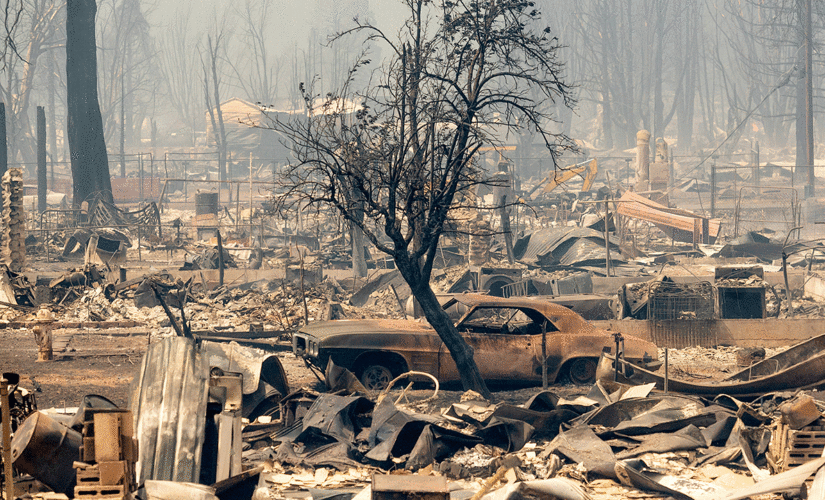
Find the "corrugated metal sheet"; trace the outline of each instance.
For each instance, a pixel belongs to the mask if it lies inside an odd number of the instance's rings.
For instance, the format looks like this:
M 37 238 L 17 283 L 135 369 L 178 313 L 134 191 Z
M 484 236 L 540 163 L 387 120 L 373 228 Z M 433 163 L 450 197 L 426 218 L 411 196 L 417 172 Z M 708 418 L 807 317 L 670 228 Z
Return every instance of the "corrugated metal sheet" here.
M 529 235 L 529 239 L 521 256 L 517 256 L 518 260 L 528 265 L 543 266 L 558 264 L 567 265 L 583 264 L 589 262 L 603 262 L 605 259 L 604 234 L 588 228 L 570 227 L 539 229 Z M 620 258 L 619 247 L 611 238 L 611 255 L 613 259 Z
M 209 370 L 205 357 L 193 340 L 177 337 L 170 337 L 151 344 L 143 359 L 139 373 L 133 380 L 130 397 L 130 408 L 134 415 L 139 454 L 136 470 L 138 485 L 149 479 L 198 483 L 200 475 L 202 447 L 204 442 Z
M 617 209 L 618 214 L 627 217 L 651 222 L 681 241 L 678 235 L 687 233 L 692 237 L 694 229 L 694 219 L 708 219 L 708 234 L 713 240 L 719 236 L 721 225 L 721 219 L 709 219 L 688 211 L 666 207 L 627 190 L 620 198 Z

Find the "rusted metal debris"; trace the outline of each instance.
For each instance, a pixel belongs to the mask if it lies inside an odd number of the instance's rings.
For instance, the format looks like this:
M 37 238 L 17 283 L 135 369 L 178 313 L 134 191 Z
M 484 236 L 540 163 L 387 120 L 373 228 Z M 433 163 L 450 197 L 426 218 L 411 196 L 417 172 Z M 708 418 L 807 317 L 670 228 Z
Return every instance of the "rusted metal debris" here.
M 228 354 L 221 346 L 180 337 L 170 337 L 151 345 L 144 358 L 139 377 L 133 383 L 130 404 L 135 416 L 140 451 L 136 469 L 138 484 L 149 479 L 212 483 L 240 472 L 240 417 L 260 414 L 275 406 L 290 390 L 282 367 L 275 357 L 257 358 L 252 352 L 236 345 L 228 347 Z M 207 419 L 216 423 L 206 426 Z M 180 426 L 179 422 L 190 422 L 185 426 Z
M 180 331 L 180 336 L 154 343 L 134 384 L 131 408 L 136 411 L 136 438 L 142 442 L 139 465 L 147 489 L 208 498 L 252 498 L 264 498 L 301 488 L 363 487 L 373 482 L 373 493 L 408 494 L 432 478 L 450 487 L 428 492 L 437 496 L 474 482 L 461 498 L 503 499 L 519 495 L 587 499 L 592 491 L 616 498 L 654 493 L 679 498 L 735 497 L 701 474 L 708 468 L 739 481 L 758 479 L 759 492 L 794 489 L 819 468 L 815 451 L 799 457 L 807 438 L 825 427 L 816 393 L 772 394 L 760 375 L 775 376 L 756 352 L 742 353 L 743 371 L 714 386 L 716 391 L 753 382 L 764 397 L 750 404 L 726 395 L 707 399 L 671 393 L 688 387 L 669 377 L 668 395 L 656 390 L 656 382 L 635 386 L 612 382 L 615 372 L 596 383 L 588 395 L 569 401 L 548 390 L 521 404 L 491 403 L 469 393 L 440 412 L 434 406 L 401 403 L 411 386 L 398 397 L 377 398 L 345 367 L 325 364 L 330 393 L 291 389 L 278 359 L 245 356 L 233 339 L 283 344 L 300 325 L 329 316 L 414 316 L 415 305 L 397 274 L 387 270 L 371 281 L 326 277 L 326 270 L 349 258 L 340 242 L 304 234 L 268 236 L 262 226 L 260 236 L 274 244 L 304 242 L 318 253 L 288 248 L 261 249 L 257 257 L 266 267 L 286 269 L 284 279 L 221 287 L 197 272 L 189 282 L 164 274 L 117 280 L 101 266 L 71 270 L 51 285 L 52 305 L 68 306 L 80 296 L 92 319 L 127 318 L 125 308 L 166 304 L 170 313 L 157 321 Z M 479 271 L 468 273 L 461 253 L 467 242 L 452 242 L 441 255 L 443 262 L 457 262 L 456 268 L 436 271 L 445 292 L 493 290 L 510 295 L 559 294 L 544 316 L 573 314 L 566 310 L 602 310 L 613 296 L 573 296 L 568 293 L 591 292 L 606 256 L 603 218 L 598 232 L 589 231 L 597 214 L 589 213 L 578 228 L 538 229 L 522 242 L 522 263 L 509 267 L 490 262 L 501 243 L 473 241 Z M 673 284 L 667 280 L 625 287 L 624 308 L 663 321 L 657 311 L 674 315 L 673 321 L 699 320 L 723 308 L 714 294 L 720 288 L 769 290 L 757 270 L 745 276 L 718 276 L 713 286 Z M 501 348 L 479 353 L 479 362 L 500 371 L 526 367 L 531 378 L 540 373 L 533 325 L 514 325 L 489 317 L 474 323 L 480 336 L 520 335 L 519 354 L 509 355 Z M 638 209 L 637 218 L 657 222 L 670 235 L 683 232 L 699 243 L 719 230 L 714 220 L 638 200 L 615 205 Z M 173 229 L 161 240 L 159 221 L 148 211 L 131 219 L 103 204 L 93 208 L 91 215 L 114 225 L 138 226 L 144 238 L 158 227 L 151 244 L 164 243 L 167 249 L 186 246 L 186 235 Z M 251 231 L 244 237 L 239 230 L 223 252 L 207 241 L 197 248 L 199 268 L 217 267 L 221 256 L 247 262 L 256 238 Z M 27 313 L 40 301 L 38 287 L 12 281 L 9 295 L 32 294 L 31 305 L 16 305 Z M 60 321 L 54 327 L 137 325 L 135 321 Z M 651 252 L 645 263 L 675 263 L 680 249 Z M 459 296 L 454 299 L 465 310 L 497 299 Z M 625 252 L 608 236 L 608 248 L 615 259 L 637 258 L 640 252 Z M 90 462 L 74 471 L 88 478 L 106 475 Z M 450 363 L 440 350 L 429 363 L 438 370 Z M 76 238 L 72 250 L 93 238 L 92 229 Z M 424 330 L 426 326 L 403 320 L 402 331 Z M 589 348 L 619 350 L 607 333 L 608 341 Z M 818 376 L 803 369 L 792 374 L 796 381 Z M 13 321 L 0 327 L 33 326 L 37 321 Z M 626 334 L 625 356 L 637 357 Z M 396 491 L 381 488 L 381 477 L 395 485 Z M 538 299 L 522 297 L 509 300 L 524 305 Z M 399 371 L 423 360 L 420 352 L 403 367 Z M 222 339 L 221 353 L 208 339 Z M 705 305 L 687 308 L 685 298 Z M 222 324 L 208 317 L 219 310 Z M 183 485 L 182 480 L 206 483 L 199 486 Z M 764 360 L 785 366 L 782 357 Z M 373 265 L 390 267 L 375 257 Z M 627 370 L 623 382 L 634 381 Z M 757 393 L 733 396 L 750 399 Z
M 277 495 L 299 488 L 364 487 L 370 485 L 380 498 L 401 494 L 417 494 L 422 498 L 442 498 L 446 491 L 467 490 L 462 495 L 489 500 L 503 500 L 513 495 L 545 495 L 585 500 L 594 492 L 617 499 L 645 492 L 692 500 L 711 498 L 745 498 L 745 493 L 799 490 L 807 479 L 823 466 L 821 450 L 811 438 L 825 426 L 817 393 L 764 393 L 752 403 L 717 394 L 712 400 L 681 394 L 664 394 L 652 388 L 599 380 L 586 396 L 568 400 L 544 390 L 522 404 L 491 403 L 469 393 L 443 411 L 424 414 L 386 398 L 379 402 L 355 385 L 342 384 L 343 395 L 300 390 L 290 394 L 280 362 L 268 367 L 238 346 L 198 344 L 176 336 L 152 345 L 134 387 L 135 435 L 140 443 L 136 482 L 153 491 L 184 491 L 202 498 L 246 498 Z M 100 467 L 104 463 L 128 462 L 126 452 L 99 456 L 124 444 L 122 434 L 100 432 L 97 419 L 125 416 L 123 410 L 86 410 L 76 448 L 85 464 L 69 463 L 83 493 L 108 487 L 117 495 L 129 483 L 128 466 Z M 740 482 L 758 477 L 757 484 L 728 491 L 711 479 L 722 475 Z M 232 464 L 241 440 L 250 446 L 238 468 Z M 209 444 L 207 422 L 218 421 L 217 440 Z M 60 485 L 43 470 L 32 473 L 69 492 L 70 485 Z M 87 444 L 90 418 L 94 423 L 94 453 Z M 225 422 L 228 430 L 242 428 L 239 440 L 220 430 Z M 163 481 L 184 481 L 205 483 L 201 488 Z M 239 416 L 225 413 L 240 412 L 252 423 L 242 427 Z M 204 433 L 203 446 L 199 447 L 192 433 Z M 187 417 L 184 412 L 205 408 L 199 416 Z M 268 408 L 272 418 L 258 418 L 262 408 Z M 35 427 L 40 418 L 30 418 L 25 424 Z M 206 464 L 215 459 L 215 468 L 209 473 Z M 149 474 L 164 475 L 169 479 L 151 479 Z M 208 400 L 219 406 L 207 411 Z M 201 465 L 189 461 L 194 455 Z
M 155 202 L 151 202 L 143 208 L 135 211 L 126 211 L 107 201 L 101 198 L 96 198 L 92 203 L 88 211 L 88 221 L 89 225 L 94 227 L 113 226 L 123 227 L 134 226 L 142 226 L 153 227 L 158 239 L 162 238 L 162 229 L 159 209 Z
M 542 365 L 547 362 L 550 382 L 566 377 L 577 383 L 587 383 L 594 377 L 597 358 L 602 351 L 612 349 L 612 337 L 605 331 L 596 328 L 568 309 L 541 298 L 520 297 L 504 298 L 473 294 L 459 294 L 443 305 L 446 309 L 458 304 L 466 310 L 455 326 L 475 352 L 475 359 L 483 376 L 488 380 L 527 381 L 542 381 Z M 460 380 L 452 358 L 447 355 L 439 337 L 428 325 L 406 320 L 345 320 L 311 323 L 293 335 L 293 351 L 323 371 L 331 359 L 336 365 L 352 370 L 368 390 L 382 390 L 394 376 L 407 371 L 421 371 L 432 375 L 443 382 Z M 628 335 L 624 355 L 641 363 L 652 360 L 656 345 Z M 543 332 L 549 332 L 546 357 L 543 363 L 540 349 Z
M 604 266 L 606 255 L 604 233 L 589 228 L 567 227 L 538 229 L 516 242 L 515 252 L 517 260 L 529 266 L 545 267 L 552 266 Z M 621 261 L 620 248 L 617 241 L 610 237 L 609 246 L 615 261 Z
M 699 243 L 714 243 L 720 235 L 721 225 L 721 220 L 706 217 L 684 210 L 667 207 L 643 197 L 631 191 L 625 191 L 619 200 L 617 211 L 619 215 L 633 219 L 643 220 L 654 224 L 667 234 L 671 238 L 677 241 Z
M 25 420 L 23 424 L 15 433 L 12 441 L 13 463 L 18 470 L 33 476 L 55 491 L 74 496 L 74 488 L 77 483 L 73 465 L 79 456 L 79 451 L 83 443 L 81 433 L 65 426 L 41 412 L 35 412 Z
M 671 377 L 669 381 L 670 389 L 677 392 L 706 396 L 726 394 L 742 398 L 754 398 L 778 388 L 786 390 L 801 389 L 809 389 L 825 386 L 825 335 L 820 335 L 756 363 L 718 382 L 704 384 L 679 380 Z M 630 361 L 619 359 L 623 382 L 637 384 L 655 383 L 657 388 L 664 389 L 665 374 L 650 371 Z M 614 358 L 606 352 L 600 360 L 597 378 L 604 379 L 613 377 Z

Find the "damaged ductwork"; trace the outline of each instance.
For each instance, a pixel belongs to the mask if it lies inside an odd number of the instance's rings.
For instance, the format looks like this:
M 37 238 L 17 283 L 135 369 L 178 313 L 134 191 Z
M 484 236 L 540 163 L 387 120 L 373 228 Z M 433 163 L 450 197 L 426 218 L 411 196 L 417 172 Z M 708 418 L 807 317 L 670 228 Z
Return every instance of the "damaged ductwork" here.
M 0 239 L 0 261 L 13 271 L 20 272 L 26 264 L 26 218 L 23 206 L 23 178 L 19 169 L 12 168 L 4 173 L 0 182 L 0 186 L 2 193 L 2 239 Z

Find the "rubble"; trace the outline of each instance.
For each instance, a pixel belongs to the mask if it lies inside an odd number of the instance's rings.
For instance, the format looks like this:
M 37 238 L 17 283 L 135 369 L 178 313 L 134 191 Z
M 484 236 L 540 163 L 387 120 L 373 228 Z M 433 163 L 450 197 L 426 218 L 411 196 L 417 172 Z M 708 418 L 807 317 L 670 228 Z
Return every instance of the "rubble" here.
M 108 352 L 126 335 L 140 335 L 147 353 L 142 364 L 130 352 L 122 364 L 134 364 L 131 408 L 139 448 L 134 467 L 126 454 L 102 461 L 87 453 L 95 416 L 125 411 L 96 400 L 100 408 L 35 413 L 34 393 L 16 387 L 12 412 L 16 432 L 49 420 L 75 427 L 68 444 L 80 441 L 84 456 L 56 473 L 30 469 L 38 480 L 70 497 L 97 497 L 106 490 L 119 498 L 143 485 L 148 499 L 172 495 L 202 498 L 360 498 L 410 493 L 453 498 L 735 498 L 783 491 L 798 495 L 803 483 L 822 482 L 823 398 L 817 389 L 825 376 L 817 371 L 821 339 L 796 349 L 710 343 L 666 350 L 670 324 L 725 325 L 731 320 L 782 332 L 825 317 L 825 288 L 817 289 L 823 266 L 821 244 L 793 241 L 784 246 L 781 231 L 739 229 L 729 219 L 682 208 L 679 194 L 709 184 L 697 178 L 665 195 L 626 192 L 614 178 L 587 195 L 562 194 L 528 210 L 513 206 L 514 264 L 508 263 L 498 212 L 472 209 L 444 235 L 430 286 L 444 304 L 470 291 L 506 296 L 538 296 L 597 321 L 615 320 L 612 332 L 622 332 L 622 321 L 651 324 L 648 340 L 659 343 L 648 369 L 668 360 L 666 393 L 663 369 L 616 374 L 608 365 L 595 385 L 557 383 L 546 389 L 496 391 L 493 401 L 420 381 L 380 394 L 370 393 L 352 372 L 330 363 L 319 381 L 289 351 L 297 329 L 322 320 L 387 319 L 395 321 L 422 316 L 410 290 L 391 260 L 368 248 L 368 276 L 351 276 L 351 249 L 338 220 L 318 212 L 313 221 L 289 221 L 237 206 L 218 206 L 208 214 L 149 202 L 126 210 L 97 199 L 81 214 L 62 213 L 28 231 L 25 262 L 0 271 L 0 319 L 3 328 L 26 327 L 26 340 L 50 338 L 56 361 L 99 356 L 101 364 L 115 364 Z M 101 326 L 99 352 L 75 352 L 78 341 Z M 661 185 L 665 159 L 649 165 L 648 183 Z M 537 358 L 535 343 L 524 345 L 525 359 Z M 597 209 L 613 197 L 608 218 Z M 789 256 L 786 270 L 781 265 L 783 247 Z M 135 327 L 127 332 L 115 331 L 114 325 Z M 467 309 L 449 311 L 457 320 Z M 222 285 L 215 271 L 227 271 Z M 185 202 L 182 190 L 172 197 Z
M 822 464 L 817 459 L 787 471 L 778 439 L 792 440 L 794 427 L 803 432 L 820 417 L 824 407 L 815 391 L 791 397 L 790 393 L 763 394 L 757 401 L 748 403 L 721 396 L 709 400 L 655 391 L 640 394 L 627 387 L 601 382 L 575 397 L 560 397 L 552 390 L 538 393 L 520 403 L 490 403 L 473 394 L 442 397 L 439 404 L 399 403 L 388 397 L 379 402 L 372 397 L 300 392 L 309 404 L 288 424 L 285 398 L 248 400 L 281 407 L 279 419 L 260 419 L 242 425 L 245 442 L 256 443 L 242 452 L 246 480 L 256 485 L 249 498 L 283 498 L 311 490 L 364 489 L 374 485 L 374 478 L 389 473 L 395 484 L 421 484 L 415 477 L 441 478 L 452 491 L 466 491 L 469 496 L 489 485 L 488 500 L 526 491 L 569 498 L 627 498 L 660 493 L 677 498 L 733 498 L 735 492 L 797 490 Z M 707 368 L 736 365 L 736 348 L 671 351 L 671 367 L 696 366 L 696 359 L 708 359 Z M 146 489 L 169 492 L 180 488 L 200 498 L 212 498 L 216 488 L 145 480 Z M 246 372 L 239 347 L 223 347 L 223 361 L 222 371 L 242 368 L 245 394 L 248 379 L 254 388 L 254 372 Z M 98 477 L 104 474 L 83 467 L 75 469 L 79 477 Z M 158 354 L 162 344 L 186 340 L 167 339 L 149 352 Z M 174 365 L 158 360 L 167 373 Z M 252 415 L 243 396 L 243 413 Z M 758 434 L 759 429 L 771 429 L 771 434 Z M 136 435 L 147 432 L 138 424 Z M 144 379 L 145 388 L 157 385 Z M 398 483 L 407 476 L 411 483 Z
M 820 347 L 825 341 L 825 335 L 819 335 L 750 365 L 721 380 L 703 383 L 680 379 L 665 373 L 654 373 L 641 366 L 634 366 L 631 362 L 620 359 L 617 367 L 614 357 L 607 353 L 602 353 L 596 379 L 609 378 L 637 384 L 655 383 L 660 389 L 667 386 L 678 392 L 707 396 L 723 393 L 738 397 L 754 397 L 778 387 L 788 390 L 815 388 L 822 387 L 825 375 L 820 367 Z

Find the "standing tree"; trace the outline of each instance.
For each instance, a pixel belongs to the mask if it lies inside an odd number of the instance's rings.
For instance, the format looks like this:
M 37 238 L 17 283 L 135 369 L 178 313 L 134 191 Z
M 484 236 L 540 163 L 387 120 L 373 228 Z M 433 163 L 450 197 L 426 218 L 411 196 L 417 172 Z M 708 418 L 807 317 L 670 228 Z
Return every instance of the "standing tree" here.
M 559 44 L 548 28 L 540 29 L 539 13 L 530 0 L 493 0 L 486 2 L 458 0 L 402 0 L 410 15 L 396 40 L 370 23 L 359 23 L 339 37 L 358 32 L 368 34 L 366 43 L 384 44 L 392 54 L 375 73 L 367 90 L 354 89 L 354 75 L 370 62 L 362 56 L 339 92 L 328 93 L 322 98 L 312 93 L 312 85 L 300 86 L 308 115 L 291 120 L 273 119 L 273 127 L 290 140 L 296 161 L 284 169 L 279 197 L 284 206 L 328 205 L 336 209 L 344 219 L 360 228 L 375 247 L 390 256 L 455 361 L 464 387 L 490 396 L 473 358 L 473 353 L 439 303 L 429 284 L 445 222 L 456 217 L 465 193 L 486 180 L 473 158 L 482 144 L 500 144 L 491 131 L 534 127 L 554 160 L 562 149 L 573 148 L 567 136 L 547 131 L 554 121 L 549 111 L 554 103 L 573 104 L 561 76 L 562 65 L 557 58 Z
M 73 206 L 78 207 L 91 196 L 98 196 L 109 202 L 113 202 L 112 189 L 97 90 L 97 68 L 95 34 L 95 23 L 96 5 L 95 0 L 68 0 L 66 26 L 67 35 L 66 46 L 67 96 L 68 124 L 67 128 L 73 180 Z
M 218 67 L 222 45 L 225 41 L 224 31 L 219 31 L 216 24 L 214 39 L 211 33 L 206 36 L 207 44 L 205 48 L 207 52 L 207 57 L 206 61 L 201 54 L 201 60 L 203 71 L 203 87 L 206 106 L 210 119 L 214 138 L 218 151 L 219 180 L 224 182 L 227 178 L 226 162 L 227 158 L 227 138 L 222 111 L 220 96 L 221 80 Z M 210 92 L 214 98 L 214 108 L 210 96 Z M 219 190 L 224 190 L 224 184 L 220 184 Z
M 257 103 L 273 102 L 277 96 L 281 64 L 271 53 L 271 46 L 269 34 L 272 30 L 272 17 L 270 13 L 270 4 L 266 2 L 256 2 L 252 0 L 246 0 L 243 8 L 237 14 L 244 28 L 242 34 L 242 52 L 243 56 L 236 59 L 227 58 L 227 63 L 231 68 L 238 83 L 248 99 Z
M 99 100 L 104 128 L 104 135 L 109 143 L 119 142 L 119 158 L 121 175 L 125 176 L 125 156 L 127 149 L 140 144 L 141 129 L 146 118 L 152 116 L 154 96 L 162 85 L 158 78 L 158 52 L 150 33 L 150 27 L 145 16 L 149 12 L 139 0 L 114 0 L 101 3 L 97 14 L 98 56 L 98 65 L 100 69 Z
M 194 76 L 198 74 L 196 36 L 192 33 L 189 20 L 192 14 L 191 10 L 182 9 L 177 12 L 162 36 L 162 49 L 158 53 L 160 60 L 159 69 L 161 73 L 166 96 L 168 101 L 177 114 L 178 119 L 185 126 L 190 129 L 191 145 L 195 144 L 195 131 L 203 124 L 203 103 L 197 90 L 200 85 L 199 79 Z
M 43 59 L 49 59 L 57 48 L 62 46 L 62 16 L 65 3 L 58 0 L 27 0 L 20 4 L 22 10 L 15 25 L 14 41 L 8 40 L 15 53 L 9 53 L 2 66 L 0 85 L 0 100 L 7 104 L 9 158 L 18 162 L 18 153 L 22 162 L 34 162 L 36 158 L 35 138 L 30 116 L 32 108 L 31 103 L 38 98 L 38 88 L 43 86 L 37 79 L 43 77 Z M 10 22 L 13 21 L 10 11 L 7 15 Z

